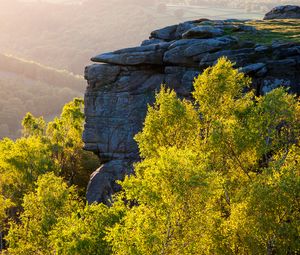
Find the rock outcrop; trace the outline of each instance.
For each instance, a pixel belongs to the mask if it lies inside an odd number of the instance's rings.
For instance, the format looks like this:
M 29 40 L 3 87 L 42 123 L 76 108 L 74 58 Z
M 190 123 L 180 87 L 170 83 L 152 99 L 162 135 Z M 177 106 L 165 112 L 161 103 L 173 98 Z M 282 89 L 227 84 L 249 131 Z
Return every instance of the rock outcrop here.
M 300 19 L 300 6 L 290 5 L 286 5 L 284 6 L 279 6 L 274 8 L 269 12 L 265 15 L 264 19 L 266 20 L 277 19 Z
M 243 40 L 239 33 L 250 33 L 255 38 L 259 35 L 257 30 L 244 22 L 235 20 L 219 21 L 210 21 L 203 19 L 183 23 L 156 30 L 152 32 L 149 39 L 144 41 L 141 46 L 99 55 L 91 59 L 95 62 L 102 62 L 87 67 L 85 71 L 85 77 L 88 82 L 88 86 L 85 94 L 85 108 L 86 122 L 83 138 L 86 150 L 92 151 L 98 155 L 103 164 L 91 177 L 87 194 L 87 198 L 90 203 L 94 201 L 108 203 L 112 193 L 120 188 L 114 181 L 124 178 L 126 174 L 132 173 L 132 163 L 139 159 L 137 146 L 133 138 L 142 128 L 147 109 L 147 105 L 153 103 L 156 92 L 163 83 L 176 90 L 179 96 L 189 98 L 194 78 L 198 75 L 207 67 L 212 65 L 222 56 L 226 56 L 236 63 L 236 67 L 253 78 L 253 86 L 256 90 L 257 94 L 266 93 L 275 87 L 283 85 L 290 87 L 292 91 L 300 93 L 300 44 L 291 42 L 285 43 L 277 41 L 266 45 L 257 43 L 253 40 Z

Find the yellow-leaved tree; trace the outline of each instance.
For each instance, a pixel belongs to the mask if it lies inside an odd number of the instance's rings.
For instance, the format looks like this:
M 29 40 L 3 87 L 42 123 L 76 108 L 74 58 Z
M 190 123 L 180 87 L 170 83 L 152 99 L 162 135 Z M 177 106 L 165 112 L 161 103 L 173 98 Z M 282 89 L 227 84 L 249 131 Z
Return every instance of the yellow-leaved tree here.
M 109 229 L 107 240 L 111 243 L 114 254 L 271 254 L 297 254 L 300 250 L 299 228 L 300 224 L 300 146 L 299 142 L 300 128 L 300 111 L 299 102 L 296 96 L 288 94 L 283 88 L 276 89 L 263 96 L 257 97 L 249 89 L 251 80 L 238 71 L 228 59 L 222 57 L 215 66 L 207 69 L 194 81 L 195 90 L 193 94 L 196 104 L 177 98 L 175 92 L 164 88 L 158 93 L 153 107 L 149 107 L 143 130 L 136 137 L 141 152 L 142 160 L 135 165 L 135 175 L 127 177 L 121 184 L 123 188 L 122 198 L 133 203 L 127 204 L 124 216 L 120 222 Z
M 163 86 L 157 95 L 155 105 L 149 106 L 143 129 L 135 138 L 140 148 L 141 160 L 134 165 L 135 173 L 120 183 L 124 190 L 115 195 L 111 208 L 104 205 L 84 205 L 78 202 L 73 190 L 52 174 L 47 174 L 39 178 L 35 191 L 26 195 L 23 202 L 24 211 L 20 215 L 21 223 L 13 224 L 8 236 L 10 254 L 88 254 L 145 255 L 159 254 L 202 255 L 296 254 L 300 253 L 300 116 L 300 105 L 297 97 L 280 87 L 258 98 L 250 89 L 251 80 L 235 69 L 230 61 L 222 57 L 215 66 L 207 69 L 194 80 L 194 102 L 179 99 L 175 92 Z M 72 110 L 75 103 L 67 107 L 64 114 L 49 125 L 45 136 L 52 145 L 49 155 L 64 166 L 64 176 L 68 177 L 72 166 L 71 159 L 80 164 L 80 157 L 76 155 L 76 148 L 80 143 L 76 131 L 69 126 L 77 115 Z M 43 121 L 38 119 L 32 120 L 28 116 L 26 133 L 32 139 L 44 132 L 40 132 Z M 15 146 L 11 141 L 4 141 L 2 151 L 8 153 L 6 149 Z M 40 154 L 34 161 L 36 166 L 46 162 Z M 29 175 L 19 170 L 24 178 Z M 61 154 L 66 146 L 66 154 Z M 3 161 L 7 165 L 11 161 Z

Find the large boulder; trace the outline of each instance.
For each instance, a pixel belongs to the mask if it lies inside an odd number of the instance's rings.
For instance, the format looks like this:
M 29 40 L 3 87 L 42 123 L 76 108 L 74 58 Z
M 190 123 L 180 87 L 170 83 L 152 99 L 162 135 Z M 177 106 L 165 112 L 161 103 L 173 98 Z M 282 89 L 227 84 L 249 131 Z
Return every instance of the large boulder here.
M 182 37 L 186 39 L 195 38 L 203 39 L 206 38 L 211 38 L 220 36 L 224 35 L 224 31 L 220 28 L 216 28 L 212 26 L 207 25 L 205 26 L 196 26 L 183 33 Z
M 199 59 L 201 59 L 204 54 L 215 52 L 222 49 L 229 49 L 237 45 L 237 39 L 229 36 L 225 36 L 223 37 L 214 38 L 208 39 L 182 39 L 177 41 L 170 45 L 167 51 L 165 52 L 163 61 L 166 63 L 178 65 L 193 66 L 197 67 L 199 63 Z
M 206 67 L 211 66 L 222 56 L 227 56 L 240 70 L 253 78 L 253 87 L 258 94 L 264 94 L 279 86 L 289 87 L 291 91 L 300 94 L 300 43 L 283 43 L 278 41 L 270 44 L 258 44 L 253 40 L 242 40 L 237 36 L 241 33 L 246 33 L 256 38 L 258 31 L 246 23 L 234 20 L 230 21 L 217 21 L 197 20 L 163 28 L 152 32 L 150 38 L 143 42 L 142 46 L 124 49 L 99 55 L 92 59 L 95 63 L 87 67 L 85 71 L 85 78 L 88 84 L 85 96 L 85 114 L 86 122 L 83 137 L 86 150 L 92 151 L 98 155 L 103 165 L 92 174 L 87 193 L 87 199 L 89 203 L 98 202 L 109 204 L 113 193 L 119 190 L 120 186 L 116 184 L 116 180 L 122 180 L 126 174 L 132 174 L 132 163 L 139 160 L 138 147 L 134 139 L 135 135 L 142 130 L 143 124 L 147 111 L 147 107 L 154 102 L 156 93 L 162 84 L 174 89 L 180 98 L 191 98 L 191 92 L 193 88 L 193 81 Z M 231 31 L 231 35 L 223 35 L 223 31 Z
M 290 5 L 287 5 L 283 6 L 279 6 L 274 8 L 269 12 L 265 15 L 264 20 L 281 19 L 300 19 L 300 6 Z
M 130 162 L 122 160 L 114 160 L 104 164 L 91 175 L 90 180 L 88 186 L 87 193 L 86 197 L 89 204 L 96 202 L 110 205 L 112 198 L 113 193 L 120 190 L 120 185 L 116 184 L 116 180 L 122 180 L 124 176 L 132 173 L 132 168 Z
M 171 25 L 173 26 L 168 26 L 164 28 L 155 30 L 156 31 L 151 32 L 150 39 L 156 39 L 168 41 L 171 41 L 176 39 L 176 32 L 178 25 Z

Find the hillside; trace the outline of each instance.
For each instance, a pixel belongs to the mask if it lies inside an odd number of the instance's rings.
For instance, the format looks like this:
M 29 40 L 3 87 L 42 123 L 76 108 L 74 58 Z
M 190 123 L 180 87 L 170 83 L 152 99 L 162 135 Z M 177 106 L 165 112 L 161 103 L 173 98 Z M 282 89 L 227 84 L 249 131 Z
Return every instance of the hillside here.
M 212 7 L 206 0 L 200 9 L 196 7 L 190 8 L 167 7 L 163 4 L 159 5 L 159 1 L 144 1 L 128 0 L 124 1 L 116 0 L 107 1 L 89 0 L 85 1 L 81 4 L 65 4 L 66 1 L 36 1 L 0 0 L 0 51 L 9 54 L 41 63 L 60 69 L 65 69 L 81 75 L 85 65 L 89 64 L 89 58 L 97 53 L 135 45 L 145 38 L 149 32 L 158 27 L 204 16 L 213 18 L 236 17 L 257 18 L 263 15 L 257 11 L 246 15 L 244 6 L 236 8 L 222 6 Z M 160 1 L 165 4 L 169 1 Z M 18 27 L 17 34 L 14 28 Z
M 112 50 L 120 47 L 125 44 L 129 46 L 135 44 L 150 31 L 161 24 L 157 19 L 160 15 L 155 16 L 151 14 L 152 10 L 147 10 L 147 6 L 137 5 L 130 1 L 125 5 L 118 5 L 116 0 L 110 1 L 86 1 L 81 5 L 56 4 L 45 2 L 21 2 L 14 0 L 1 0 L 0 3 L 0 51 L 17 56 L 22 58 L 29 59 L 60 69 L 65 69 L 82 75 L 85 65 L 89 63 L 89 58 L 101 49 L 103 51 Z M 167 16 L 163 15 L 164 23 L 168 24 Z M 19 31 L 15 33 L 16 25 Z
M 75 97 L 81 97 L 84 90 L 85 84 L 82 77 L 74 75 L 66 71 L 61 71 L 32 62 L 1 54 L 0 55 L 0 129 L 0 138 L 7 136 L 13 138 L 20 136 L 20 123 L 25 114 L 29 111 L 38 116 L 43 116 L 47 119 L 50 119 L 59 113 L 63 105 Z

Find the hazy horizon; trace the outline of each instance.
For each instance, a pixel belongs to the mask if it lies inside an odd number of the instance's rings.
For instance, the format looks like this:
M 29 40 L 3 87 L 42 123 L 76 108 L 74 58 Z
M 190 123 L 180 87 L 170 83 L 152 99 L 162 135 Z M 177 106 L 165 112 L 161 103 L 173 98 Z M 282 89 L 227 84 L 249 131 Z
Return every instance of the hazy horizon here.
M 248 1 L 236 0 L 230 1 L 224 0 L 176 1 L 122 0 L 113 0 L 109 1 L 99 0 L 1 0 L 0 5 L 1 22 L 0 31 L 4 38 L 0 39 L 0 52 L 31 60 L 60 69 L 65 69 L 81 75 L 84 67 L 89 62 L 89 58 L 98 53 L 137 45 L 147 38 L 152 30 L 165 26 L 181 22 L 200 18 L 221 19 L 231 18 L 258 19 L 262 18 L 265 12 L 275 6 L 283 4 L 294 4 L 298 1 L 275 0 L 264 0 Z M 61 54 L 60 50 L 64 48 L 64 54 Z

